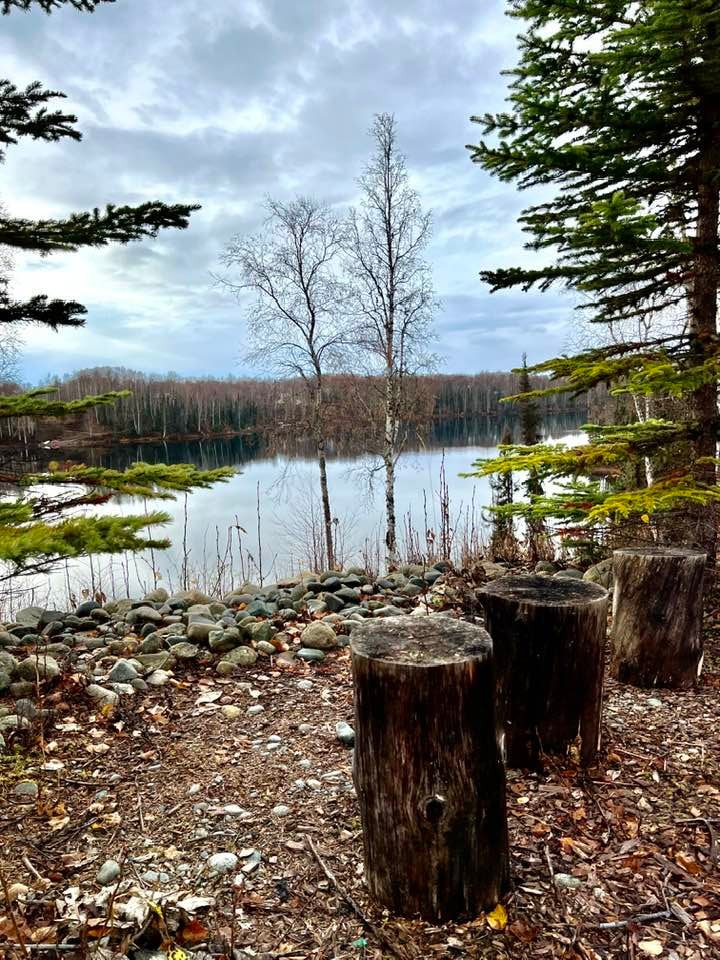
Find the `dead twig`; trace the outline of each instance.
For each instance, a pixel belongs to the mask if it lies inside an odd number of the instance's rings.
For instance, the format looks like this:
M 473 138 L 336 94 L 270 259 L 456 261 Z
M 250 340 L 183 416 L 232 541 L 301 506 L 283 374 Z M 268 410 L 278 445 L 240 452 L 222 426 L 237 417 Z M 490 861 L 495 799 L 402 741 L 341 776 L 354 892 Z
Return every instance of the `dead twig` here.
M 709 859 L 714 866 L 720 863 L 718 852 L 717 834 L 712 824 L 714 818 L 697 817 L 676 821 L 677 825 L 702 824 L 706 829 L 710 838 Z
M 666 910 L 653 913 L 644 914 L 640 914 L 621 920 L 611 922 L 607 922 L 594 925 L 593 929 L 606 930 L 622 929 L 626 927 L 648 923 L 661 919 L 672 919 L 674 915 L 671 910 Z
M 7 906 L 8 914 L 13 931 L 22 954 L 26 957 L 30 955 L 25 941 L 20 930 L 15 913 L 6 878 L 1 866 L 0 867 L 0 881 Z
M 25 854 L 20 858 L 23 864 L 28 870 L 35 879 L 42 882 L 44 879 L 37 869 L 33 866 L 29 859 Z
M 357 903 L 340 885 L 334 874 L 321 857 L 311 837 L 307 834 L 305 841 L 310 851 L 324 874 L 340 896 L 365 926 L 377 939 L 384 947 L 400 960 L 407 960 L 407 954 L 392 941 L 382 929 L 369 919 Z

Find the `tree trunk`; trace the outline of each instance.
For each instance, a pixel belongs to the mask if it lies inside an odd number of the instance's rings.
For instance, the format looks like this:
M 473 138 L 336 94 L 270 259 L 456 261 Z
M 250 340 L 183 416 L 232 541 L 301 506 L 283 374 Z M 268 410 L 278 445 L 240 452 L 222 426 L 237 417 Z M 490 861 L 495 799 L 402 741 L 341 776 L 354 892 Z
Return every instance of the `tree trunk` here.
M 325 439 L 322 416 L 322 383 L 318 374 L 314 392 L 313 417 L 313 425 L 320 476 L 320 484 L 327 563 L 328 569 L 335 569 L 333 523 L 330 505 L 325 452 Z
M 718 291 L 720 283 L 718 220 L 720 213 L 720 189 L 717 172 L 720 167 L 720 103 L 714 92 L 701 100 L 698 111 L 699 121 L 698 137 L 700 141 L 696 231 L 694 242 L 694 265 L 690 293 L 690 347 L 693 364 L 699 365 L 715 356 L 715 340 L 717 333 Z M 693 411 L 698 427 L 694 447 L 695 459 L 703 458 L 705 463 L 695 467 L 697 479 L 709 485 L 715 485 L 718 427 L 717 382 L 713 381 L 701 385 L 692 393 Z M 714 503 L 697 507 L 693 512 L 695 520 L 694 538 L 714 561 L 716 556 L 718 511 Z M 714 43 L 717 25 L 712 23 L 708 25 Z
M 613 554 L 614 589 L 612 638 L 614 671 L 619 681 L 642 687 L 690 688 L 700 675 L 703 656 L 702 620 L 704 575 L 707 557 L 703 552 L 677 548 L 653 548 L 617 549 Z
M 504 727 L 504 753 L 509 767 L 538 767 L 543 753 L 565 753 L 579 740 L 581 762 L 586 765 L 593 761 L 599 748 L 608 599 L 608 592 L 598 585 L 579 580 L 524 575 L 502 578 L 482 588 L 478 595 L 486 613 L 486 627 L 493 641 L 497 676 L 497 717 Z
M 356 740 L 354 773 L 363 827 L 366 879 L 372 896 L 395 913 L 443 922 L 471 916 L 496 905 L 508 883 L 508 859 L 505 784 L 494 705 L 494 673 L 491 643 L 484 629 L 446 617 L 413 618 L 404 616 L 368 621 L 353 631 L 351 643 L 355 699 Z
M 383 457 L 385 472 L 386 532 L 386 566 L 388 571 L 395 569 L 398 561 L 397 550 L 397 539 L 395 501 L 395 465 L 396 451 L 398 406 L 397 399 L 397 389 L 394 372 L 389 368 L 386 374 L 386 396 L 385 427 Z

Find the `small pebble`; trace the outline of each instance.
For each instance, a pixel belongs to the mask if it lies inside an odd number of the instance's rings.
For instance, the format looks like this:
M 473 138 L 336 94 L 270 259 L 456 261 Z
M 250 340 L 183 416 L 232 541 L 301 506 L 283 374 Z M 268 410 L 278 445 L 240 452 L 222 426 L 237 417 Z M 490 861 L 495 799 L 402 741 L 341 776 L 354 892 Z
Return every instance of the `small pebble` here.
M 290 807 L 281 804 L 274 807 L 271 812 L 273 816 L 280 817 L 284 817 L 289 816 L 291 812 Z
M 222 875 L 233 871 L 237 868 L 238 862 L 238 858 L 234 853 L 228 852 L 221 852 L 211 856 L 208 861 L 208 865 L 211 871 L 217 875 Z
M 108 886 L 116 882 L 120 876 L 121 870 L 120 866 L 116 860 L 107 860 L 100 868 L 96 876 L 97 882 L 102 886 Z

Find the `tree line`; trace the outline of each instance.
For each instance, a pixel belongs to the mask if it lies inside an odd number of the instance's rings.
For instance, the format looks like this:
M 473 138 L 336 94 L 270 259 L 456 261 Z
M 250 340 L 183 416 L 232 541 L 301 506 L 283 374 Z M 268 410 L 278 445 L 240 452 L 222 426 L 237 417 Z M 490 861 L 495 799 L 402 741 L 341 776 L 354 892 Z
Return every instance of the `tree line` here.
M 122 368 L 99 367 L 81 371 L 46 385 L 54 387 L 57 400 L 69 402 L 107 392 L 125 393 L 114 404 L 94 407 L 84 412 L 81 419 L 67 424 L 65 439 L 81 443 L 120 439 L 181 439 L 236 435 L 248 432 L 294 433 L 308 424 L 312 416 L 304 383 L 301 379 L 199 378 L 151 375 Z M 407 385 L 407 423 L 417 427 L 427 426 L 431 421 L 513 416 L 518 406 L 502 400 L 519 392 L 520 375 L 510 372 L 485 372 L 474 375 L 437 374 L 413 377 Z M 325 379 L 323 397 L 333 440 L 356 433 L 371 434 L 379 421 L 380 409 L 358 424 L 356 398 L 380 398 L 380 378 L 333 374 Z M 43 422 L 28 416 L 0 422 L 0 438 L 28 442 L 46 439 Z M 588 402 L 559 395 L 545 398 L 539 407 L 542 416 L 586 415 Z M 534 389 L 541 389 L 546 379 L 536 376 L 531 378 Z M 19 388 L 7 383 L 0 390 L 12 396 Z

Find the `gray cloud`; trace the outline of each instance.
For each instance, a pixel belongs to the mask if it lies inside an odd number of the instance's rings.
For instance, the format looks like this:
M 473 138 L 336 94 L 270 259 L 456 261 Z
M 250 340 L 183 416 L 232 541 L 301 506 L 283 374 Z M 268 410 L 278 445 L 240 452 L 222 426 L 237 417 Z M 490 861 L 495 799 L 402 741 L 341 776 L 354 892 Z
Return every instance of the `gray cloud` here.
M 7 74 L 18 83 L 36 79 L 66 92 L 84 133 L 83 143 L 23 144 L 11 150 L 3 170 L 2 200 L 14 214 L 53 215 L 112 202 L 138 202 L 149 198 L 202 203 L 188 231 L 165 235 L 153 243 L 69 255 L 42 261 L 18 257 L 16 284 L 23 293 L 40 291 L 81 299 L 90 311 L 86 330 L 56 336 L 34 331 L 28 337 L 24 367 L 28 379 L 99 362 L 192 374 L 249 372 L 235 361 L 243 349 L 242 309 L 211 282 L 223 247 L 233 234 L 255 229 L 261 220 L 263 195 L 315 194 L 343 207 L 356 197 L 356 181 L 371 148 L 366 133 L 375 112 L 394 111 L 413 178 L 435 220 L 430 253 L 439 297 L 445 304 L 436 324 L 447 371 L 512 367 L 523 349 L 536 360 L 562 349 L 569 303 L 561 294 L 489 294 L 478 279 L 478 270 L 526 258 L 515 217 L 527 199 L 470 164 L 464 145 L 479 135 L 468 116 L 501 105 L 506 85 L 499 72 L 515 60 L 514 24 L 503 15 L 504 2 L 405 0 L 216 0 L 202 8 L 193 0 L 123 0 L 88 17 L 65 9 L 50 17 L 34 13 L 4 18 L 0 49 Z

